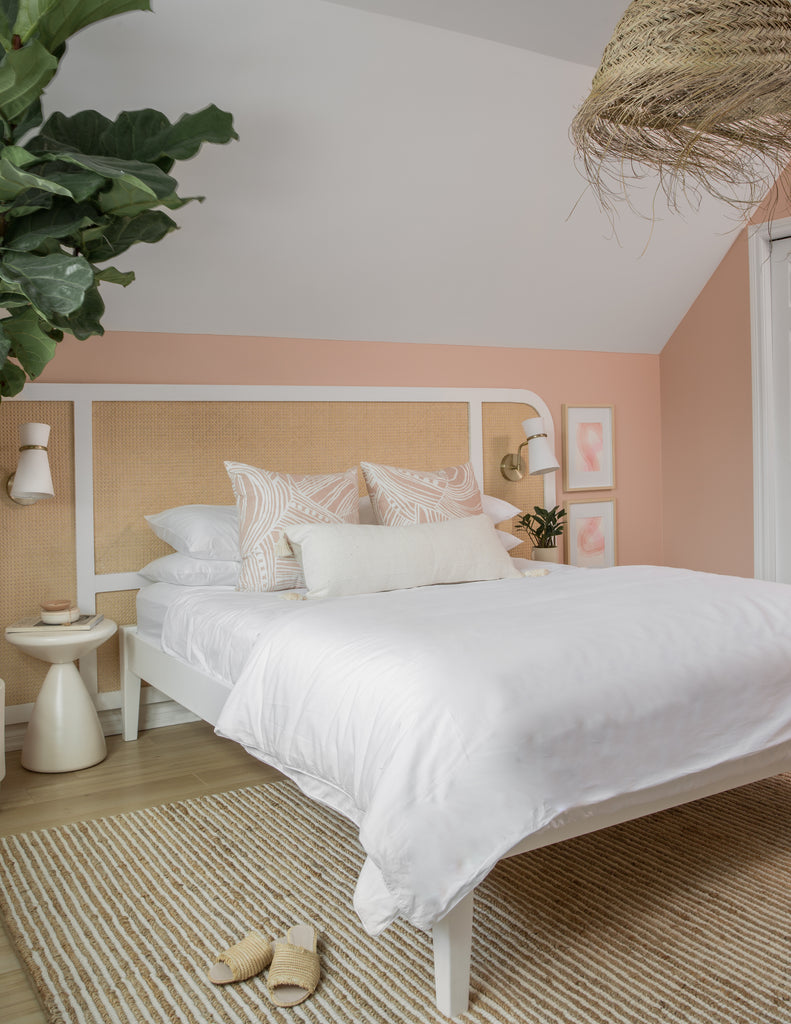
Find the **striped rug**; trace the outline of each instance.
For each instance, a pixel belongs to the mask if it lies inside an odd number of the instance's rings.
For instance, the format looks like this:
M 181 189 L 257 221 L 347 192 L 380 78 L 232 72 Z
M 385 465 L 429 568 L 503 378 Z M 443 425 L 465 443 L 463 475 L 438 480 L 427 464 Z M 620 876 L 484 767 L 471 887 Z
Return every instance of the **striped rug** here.
M 2 913 L 52 1022 L 67 1024 L 190 1022 L 196 1024 L 303 1021 L 315 1024 L 382 1024 L 443 1022 L 434 1005 L 430 938 L 400 922 L 376 940 L 364 935 L 350 904 L 362 856 L 352 828 L 335 814 L 307 801 L 288 783 L 251 788 L 1 840 Z M 791 776 L 785 776 L 501 863 L 477 893 L 469 1024 L 776 1024 L 791 1022 Z M 285 1011 L 270 1004 L 263 976 L 235 986 L 213 987 L 204 978 L 214 955 L 256 925 L 281 935 L 292 922 L 310 921 L 320 930 L 323 976 L 316 994 L 303 1005 Z

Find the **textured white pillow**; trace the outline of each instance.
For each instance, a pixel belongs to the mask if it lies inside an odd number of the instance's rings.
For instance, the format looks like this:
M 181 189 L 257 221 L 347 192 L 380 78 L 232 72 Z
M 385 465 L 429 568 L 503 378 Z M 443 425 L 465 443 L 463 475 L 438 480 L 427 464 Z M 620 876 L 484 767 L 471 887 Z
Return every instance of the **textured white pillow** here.
M 286 534 L 304 573 L 308 597 L 340 596 L 411 588 L 439 584 L 522 577 L 498 539 L 491 521 L 481 515 L 424 524 L 385 528 L 371 525 L 299 525 L 286 527 Z
M 226 561 L 193 557 L 180 553 L 175 553 L 158 558 L 138 571 L 141 575 L 155 582 L 163 582 L 185 586 L 236 586 L 241 564 L 240 560 Z
M 236 462 L 224 462 L 237 500 L 242 561 L 237 590 L 263 592 L 297 588 L 303 585 L 302 571 L 287 546 L 281 544 L 287 526 L 299 523 L 359 523 L 359 498 L 357 469 L 353 468 L 342 473 L 318 475 L 294 475 L 268 471 Z
M 489 495 L 483 494 L 481 497 L 483 514 L 487 515 L 493 522 L 496 525 L 511 519 L 518 515 L 522 516 L 522 511 L 515 506 L 504 500 Z
M 504 531 L 496 530 L 495 533 L 506 551 L 509 551 L 522 543 L 522 539 Z
M 474 516 L 482 513 L 481 496 L 471 463 L 430 471 L 422 471 L 362 462 L 361 469 L 371 501 L 376 522 L 385 526 L 396 526 L 443 521 L 453 518 Z
M 235 505 L 221 506 L 195 504 L 177 507 L 144 517 L 155 534 L 178 552 L 198 558 L 233 561 L 241 559 L 239 543 L 238 513 Z

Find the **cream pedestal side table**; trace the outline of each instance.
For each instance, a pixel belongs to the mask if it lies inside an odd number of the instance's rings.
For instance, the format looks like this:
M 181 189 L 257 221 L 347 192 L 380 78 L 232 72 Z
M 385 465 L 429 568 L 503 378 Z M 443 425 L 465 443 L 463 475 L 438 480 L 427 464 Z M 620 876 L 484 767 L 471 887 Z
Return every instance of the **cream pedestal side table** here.
M 24 738 L 21 759 L 22 766 L 33 771 L 48 773 L 72 771 L 92 766 L 106 757 L 106 743 L 95 706 L 74 661 L 100 646 L 117 631 L 117 623 L 104 619 L 92 629 L 67 631 L 60 633 L 38 634 L 26 632 L 6 633 L 6 640 L 30 655 L 51 665 L 36 701 Z

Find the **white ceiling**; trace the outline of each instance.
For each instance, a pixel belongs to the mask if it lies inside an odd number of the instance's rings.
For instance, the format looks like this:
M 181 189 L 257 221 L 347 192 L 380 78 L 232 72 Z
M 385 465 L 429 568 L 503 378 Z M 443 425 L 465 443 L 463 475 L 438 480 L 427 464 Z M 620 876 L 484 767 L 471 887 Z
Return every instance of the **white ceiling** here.
M 154 13 L 133 12 L 89 27 L 74 38 L 45 100 L 46 112 L 95 108 L 114 118 L 120 110 L 152 106 L 174 118 L 212 102 L 233 113 L 240 140 L 227 146 L 210 146 L 174 169 L 182 194 L 207 197 L 175 213 L 181 229 L 156 245 L 137 245 L 115 262 L 138 275 L 130 288 L 105 287 L 107 330 L 645 353 L 659 353 L 731 245 L 738 224 L 730 212 L 709 201 L 681 216 L 663 210 L 650 179 L 638 195 L 645 217 L 623 208 L 613 227 L 584 186 L 567 132 L 624 0 L 222 0 L 157 0 Z M 392 17 L 385 8 L 415 17 Z
M 627 4 L 627 0 L 328 0 L 332 2 L 371 12 L 400 18 L 511 45 L 577 63 L 598 66 L 602 52 Z

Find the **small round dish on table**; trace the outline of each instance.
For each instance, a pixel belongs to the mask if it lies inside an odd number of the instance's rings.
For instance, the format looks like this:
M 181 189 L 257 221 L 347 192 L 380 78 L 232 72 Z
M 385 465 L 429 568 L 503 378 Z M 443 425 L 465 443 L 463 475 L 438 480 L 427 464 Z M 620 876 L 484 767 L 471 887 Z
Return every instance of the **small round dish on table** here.
M 50 665 L 33 709 L 23 743 L 21 763 L 28 770 L 46 773 L 74 771 L 97 764 L 106 757 L 106 743 L 96 708 L 74 661 L 100 646 L 116 632 L 118 626 L 113 620 L 104 619 L 91 629 L 43 633 L 21 632 L 5 633 L 6 640 L 26 653 Z

